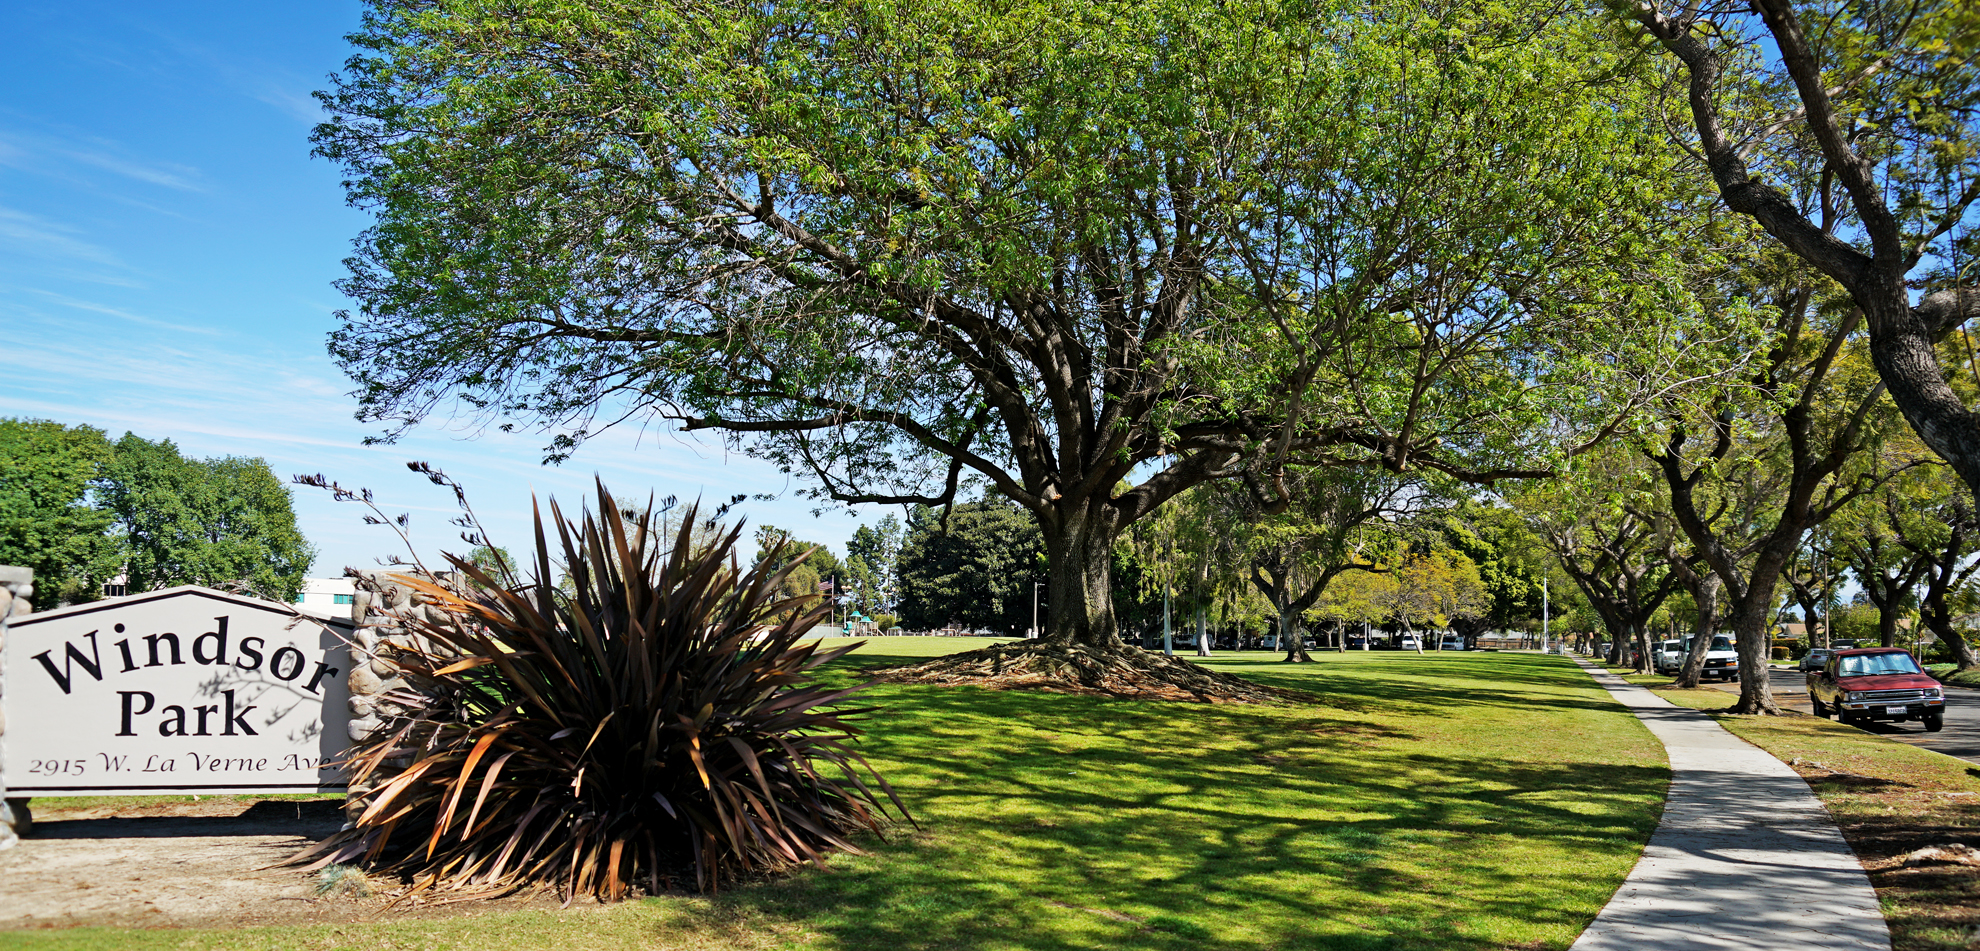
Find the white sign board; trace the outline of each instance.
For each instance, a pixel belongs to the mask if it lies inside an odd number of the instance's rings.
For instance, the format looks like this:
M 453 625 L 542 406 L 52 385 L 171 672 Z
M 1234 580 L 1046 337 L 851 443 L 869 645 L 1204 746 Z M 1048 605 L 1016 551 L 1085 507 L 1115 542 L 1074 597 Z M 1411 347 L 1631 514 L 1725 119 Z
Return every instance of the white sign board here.
M 180 587 L 50 611 L 13 620 L 8 627 L 4 672 L 4 786 L 9 796 L 123 795 L 157 793 L 335 792 L 345 789 L 342 771 L 326 765 L 347 748 L 350 621 L 299 615 L 288 607 L 198 587 Z

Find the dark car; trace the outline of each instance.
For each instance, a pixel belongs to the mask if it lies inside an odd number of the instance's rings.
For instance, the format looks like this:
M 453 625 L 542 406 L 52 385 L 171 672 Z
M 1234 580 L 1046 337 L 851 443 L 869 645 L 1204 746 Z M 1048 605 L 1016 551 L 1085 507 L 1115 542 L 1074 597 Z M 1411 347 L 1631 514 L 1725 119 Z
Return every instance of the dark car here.
M 1895 647 L 1835 650 L 1819 672 L 1808 674 L 1807 683 L 1815 715 L 1825 717 L 1834 714 L 1845 724 L 1873 721 L 1919 721 L 1931 733 L 1943 729 L 1944 697 L 1940 683 L 1925 673 L 1909 652 Z
M 1807 673 L 1820 671 L 1824 668 L 1829 657 L 1833 655 L 1835 649 L 1825 648 L 1816 648 L 1810 650 L 1801 660 L 1797 668 L 1802 672 Z

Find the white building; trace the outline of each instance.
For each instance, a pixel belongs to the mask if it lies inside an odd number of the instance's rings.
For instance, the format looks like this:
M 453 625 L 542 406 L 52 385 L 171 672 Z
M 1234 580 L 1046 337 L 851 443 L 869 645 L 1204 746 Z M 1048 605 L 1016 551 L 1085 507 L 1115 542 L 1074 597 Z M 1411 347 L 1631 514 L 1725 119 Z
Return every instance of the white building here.
M 324 616 L 348 617 L 354 600 L 355 588 L 353 581 L 347 577 L 334 578 L 305 578 L 300 596 L 295 603 L 309 613 Z

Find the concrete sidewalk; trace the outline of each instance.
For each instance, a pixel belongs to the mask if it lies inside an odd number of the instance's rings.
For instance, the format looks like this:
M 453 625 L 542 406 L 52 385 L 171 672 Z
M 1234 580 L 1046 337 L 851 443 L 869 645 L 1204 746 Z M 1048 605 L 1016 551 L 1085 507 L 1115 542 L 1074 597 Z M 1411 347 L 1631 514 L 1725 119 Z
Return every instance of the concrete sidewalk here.
M 1577 659 L 1595 678 L 1640 719 L 1667 748 L 1673 779 L 1661 823 L 1626 882 L 1572 947 L 1573 951 L 1654 951 L 1719 948 L 1813 951 L 1889 951 L 1892 943 L 1876 896 L 1863 869 L 1826 810 L 1799 775 L 1771 755 L 1730 734 L 1703 713 L 1675 706 L 1650 691 Z

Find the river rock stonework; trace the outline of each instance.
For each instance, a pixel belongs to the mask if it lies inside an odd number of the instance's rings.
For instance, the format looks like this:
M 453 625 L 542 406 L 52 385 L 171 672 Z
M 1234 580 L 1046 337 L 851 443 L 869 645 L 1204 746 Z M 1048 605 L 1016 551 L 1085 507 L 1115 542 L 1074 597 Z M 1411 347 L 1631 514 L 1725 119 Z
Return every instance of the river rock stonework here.
M 27 615 L 31 610 L 33 571 L 26 567 L 0 566 L 0 692 L 4 692 L 6 675 L 4 653 L 6 633 L 10 618 Z M 18 845 L 18 836 L 30 831 L 32 822 L 26 799 L 8 799 L 4 786 L 0 786 L 0 851 Z M 0 708 L 0 737 L 5 735 L 4 708 Z
M 451 587 L 459 583 L 455 573 L 445 571 L 435 576 L 412 570 L 363 570 L 345 569 L 355 588 L 351 618 L 356 627 L 351 671 L 348 677 L 350 719 L 347 729 L 353 745 L 400 727 L 399 719 L 409 711 L 407 695 L 391 693 L 406 685 L 396 659 L 408 653 L 443 654 L 453 653 L 416 632 L 416 622 L 439 624 L 446 615 L 427 597 L 406 584 L 413 577 Z M 389 760 L 361 784 L 354 776 L 348 791 L 353 799 L 379 784 L 407 763 Z

